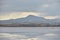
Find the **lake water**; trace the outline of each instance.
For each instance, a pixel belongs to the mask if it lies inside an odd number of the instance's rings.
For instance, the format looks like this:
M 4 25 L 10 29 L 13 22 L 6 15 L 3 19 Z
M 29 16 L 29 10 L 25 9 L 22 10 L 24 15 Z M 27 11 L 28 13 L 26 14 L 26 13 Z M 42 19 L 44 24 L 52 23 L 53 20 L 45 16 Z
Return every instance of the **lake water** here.
M 0 27 L 0 40 L 60 40 L 60 27 Z

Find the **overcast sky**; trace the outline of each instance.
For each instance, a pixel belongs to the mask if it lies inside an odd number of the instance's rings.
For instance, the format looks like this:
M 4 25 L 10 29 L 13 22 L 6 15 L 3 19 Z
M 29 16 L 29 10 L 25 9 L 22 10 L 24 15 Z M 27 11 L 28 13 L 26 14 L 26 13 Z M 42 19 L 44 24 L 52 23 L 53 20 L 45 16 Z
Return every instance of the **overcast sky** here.
M 40 15 L 42 14 L 42 16 L 58 16 L 59 17 L 60 16 L 60 0 L 0 0 L 0 16 L 8 15 L 9 14 L 15 13 L 17 15 L 17 12 L 34 12 L 35 14 L 39 14 L 40 13 Z M 0 17 L 0 19 L 2 19 L 2 17 Z M 20 13 L 21 16 L 21 13 Z M 38 12 L 40 12 L 38 13 Z M 36 13 L 35 12 L 36 12 Z

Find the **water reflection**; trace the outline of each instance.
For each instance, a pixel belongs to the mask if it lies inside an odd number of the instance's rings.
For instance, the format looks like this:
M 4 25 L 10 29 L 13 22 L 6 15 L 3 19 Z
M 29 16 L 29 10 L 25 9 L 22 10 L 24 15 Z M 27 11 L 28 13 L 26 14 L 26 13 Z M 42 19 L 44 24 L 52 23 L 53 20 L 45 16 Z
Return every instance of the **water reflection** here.
M 18 28 L 14 27 L 9 27 L 3 28 L 5 27 L 0 27 L 0 40 L 60 40 L 60 27 L 48 27 L 50 28 L 46 27 L 40 27 L 42 28 L 38 27 L 16 27 Z

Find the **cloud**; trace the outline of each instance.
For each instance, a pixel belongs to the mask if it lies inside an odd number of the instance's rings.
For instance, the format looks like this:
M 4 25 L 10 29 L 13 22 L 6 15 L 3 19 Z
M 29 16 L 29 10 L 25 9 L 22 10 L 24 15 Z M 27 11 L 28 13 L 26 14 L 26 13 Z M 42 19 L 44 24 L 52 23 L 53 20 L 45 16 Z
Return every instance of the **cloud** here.
M 2 4 L 2 6 L 0 7 L 0 15 L 3 15 L 6 14 L 7 15 L 7 14 L 10 14 L 11 15 L 11 12 L 41 12 L 45 14 L 43 16 L 60 16 L 60 0 L 2 0 L 0 1 L 0 4 Z M 9 19 L 9 18 L 4 18 L 4 19 Z M 0 18 L 1 20 L 2 18 Z M 8 13 L 7 12 L 8 12 Z M 21 13 L 20 14 L 21 14 Z M 36 13 L 37 14 L 37 13 Z M 14 14 L 13 15 L 14 15 Z M 2 16 L 1 16 L 2 17 Z
M 11 19 L 21 18 L 26 17 L 29 15 L 40 16 L 41 14 L 42 13 L 30 12 L 14 12 L 4 15 L 2 15 L 0 16 L 0 20 L 4 20 Z
M 0 20 L 6 20 L 19 18 L 23 18 L 28 16 L 31 15 L 42 17 L 46 19 L 55 19 L 60 17 L 58 16 L 48 16 L 44 14 L 46 13 L 38 12 L 9 12 L 11 13 L 7 13 L 3 15 L 0 15 Z
M 45 8 L 49 7 L 49 5 L 48 4 L 44 4 L 44 5 L 41 6 Z
M 55 19 L 60 17 L 58 16 L 46 16 L 43 18 L 48 19 Z

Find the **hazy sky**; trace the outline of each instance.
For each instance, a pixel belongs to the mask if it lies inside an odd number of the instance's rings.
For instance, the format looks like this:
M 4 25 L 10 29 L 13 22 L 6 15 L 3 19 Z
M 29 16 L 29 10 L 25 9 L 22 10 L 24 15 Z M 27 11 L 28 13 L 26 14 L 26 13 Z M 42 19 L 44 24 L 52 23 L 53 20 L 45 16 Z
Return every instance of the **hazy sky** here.
M 14 19 L 16 17 L 18 18 L 18 17 L 21 17 L 22 13 L 24 13 L 25 15 L 29 15 L 30 12 L 32 14 L 33 13 L 34 16 L 35 14 L 40 16 L 46 16 L 51 18 L 53 17 L 53 18 L 57 18 L 58 17 L 59 18 L 60 17 L 60 0 L 0 0 L 0 19 L 11 19 L 12 17 L 10 15 L 12 15 L 13 16 L 13 15 L 16 15 L 16 16 L 14 16 Z M 21 12 L 23 12 L 21 13 Z M 27 12 L 27 13 L 26 13 Z M 9 16 L 9 17 L 8 16 Z M 7 18 L 8 17 L 8 18 Z

